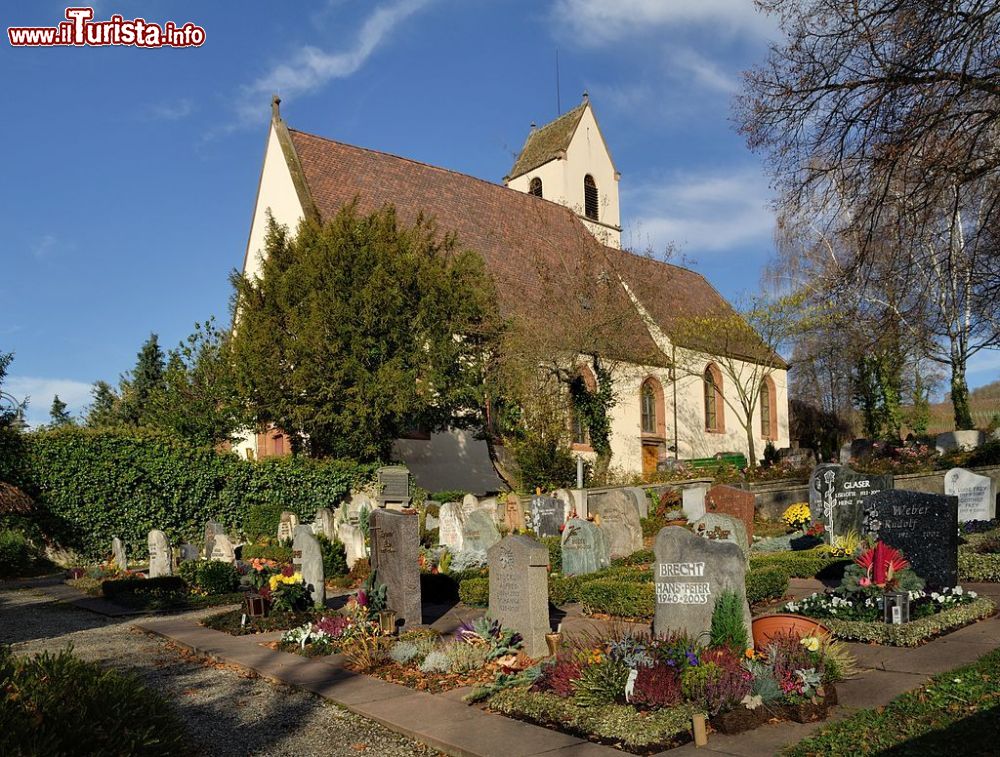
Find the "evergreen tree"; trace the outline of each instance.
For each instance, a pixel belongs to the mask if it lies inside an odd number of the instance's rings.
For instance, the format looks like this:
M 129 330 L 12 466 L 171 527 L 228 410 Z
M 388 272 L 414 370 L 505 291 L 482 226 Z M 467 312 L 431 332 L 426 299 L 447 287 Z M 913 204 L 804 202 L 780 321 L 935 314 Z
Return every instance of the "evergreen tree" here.
M 72 417 L 68 411 L 68 407 L 65 402 L 61 401 L 57 393 L 53 398 L 50 410 L 51 427 L 62 427 L 74 424 Z
M 260 277 L 233 276 L 235 317 L 233 353 L 237 384 L 259 425 L 273 424 L 291 435 L 295 448 L 305 448 L 314 456 L 332 455 L 363 460 L 387 459 L 392 443 L 407 427 L 418 426 L 434 430 L 453 425 L 481 423 L 483 396 L 483 356 L 496 327 L 493 291 L 480 256 L 459 246 L 455 237 L 439 234 L 433 223 L 421 218 L 412 228 L 401 227 L 391 206 L 364 217 L 351 204 L 324 225 L 303 221 L 294 237 L 271 220 Z
M 122 381 L 122 391 L 125 421 L 133 425 L 145 425 L 146 418 L 151 398 L 164 387 L 165 361 L 164 355 L 158 343 L 158 336 L 154 332 L 143 345 L 137 356 L 137 363 L 130 376 Z
M 91 391 L 92 401 L 86 416 L 86 425 L 90 427 L 104 427 L 120 425 L 123 421 L 123 411 L 121 399 L 113 387 L 107 381 L 99 380 L 93 384 Z

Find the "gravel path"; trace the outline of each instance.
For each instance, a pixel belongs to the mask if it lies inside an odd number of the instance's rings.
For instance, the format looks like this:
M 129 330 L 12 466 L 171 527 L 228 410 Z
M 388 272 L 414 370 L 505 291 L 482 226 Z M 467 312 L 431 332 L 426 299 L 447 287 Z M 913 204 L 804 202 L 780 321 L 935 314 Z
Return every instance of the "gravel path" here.
M 78 656 L 120 669 L 133 669 L 148 685 L 174 704 L 187 727 L 197 753 L 217 755 L 353 755 L 393 756 L 436 754 L 432 750 L 315 696 L 253 677 L 240 670 L 193 658 L 162 639 L 132 629 L 132 620 L 112 620 L 77 608 L 52 601 L 43 594 L 32 590 L 0 591 L 0 642 L 10 644 L 18 654 L 62 649 L 71 643 Z M 217 611 L 200 611 L 188 614 L 191 618 Z

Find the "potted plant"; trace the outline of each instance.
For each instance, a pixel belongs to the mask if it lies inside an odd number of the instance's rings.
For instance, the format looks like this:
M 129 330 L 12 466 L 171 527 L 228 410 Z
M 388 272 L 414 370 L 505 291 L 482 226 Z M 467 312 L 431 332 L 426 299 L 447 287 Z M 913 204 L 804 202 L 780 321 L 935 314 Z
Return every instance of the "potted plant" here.
M 830 630 L 819 621 L 800 615 L 780 613 L 756 617 L 752 622 L 752 631 L 754 646 L 758 649 L 764 649 L 773 636 L 783 634 L 792 634 L 802 637 L 813 635 L 830 635 Z

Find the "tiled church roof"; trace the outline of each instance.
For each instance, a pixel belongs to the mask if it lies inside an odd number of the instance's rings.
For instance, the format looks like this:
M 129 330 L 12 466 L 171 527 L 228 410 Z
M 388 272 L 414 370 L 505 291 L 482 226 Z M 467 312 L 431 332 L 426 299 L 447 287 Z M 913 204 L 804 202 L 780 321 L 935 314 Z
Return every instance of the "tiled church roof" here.
M 459 244 L 482 255 L 499 292 L 503 315 L 522 318 L 541 329 L 551 329 L 554 321 L 565 324 L 585 323 L 595 313 L 584 280 L 592 281 L 596 297 L 606 297 L 601 306 L 616 314 L 613 329 L 591 329 L 589 349 L 604 356 L 644 364 L 665 364 L 667 358 L 657 348 L 639 314 L 615 280 L 619 273 L 667 335 L 674 318 L 711 312 L 732 312 L 730 306 L 701 275 L 600 244 L 570 209 L 535 196 L 435 166 L 289 129 L 288 134 L 298 160 L 309 203 L 322 220 L 331 218 L 343 205 L 357 200 L 359 213 L 371 213 L 390 203 L 403 224 L 413 224 L 419 216 L 433 217 L 442 231 L 456 233 Z

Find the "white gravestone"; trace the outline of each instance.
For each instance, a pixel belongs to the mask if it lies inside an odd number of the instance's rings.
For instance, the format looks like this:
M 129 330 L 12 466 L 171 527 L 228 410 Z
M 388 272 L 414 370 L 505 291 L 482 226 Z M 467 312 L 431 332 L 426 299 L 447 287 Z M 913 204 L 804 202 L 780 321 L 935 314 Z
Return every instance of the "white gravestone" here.
M 163 531 L 154 529 L 149 532 L 148 537 L 149 565 L 148 578 L 173 575 L 173 564 L 171 547 L 166 535 Z
M 960 523 L 975 520 L 990 520 L 995 517 L 996 505 L 991 478 L 960 468 L 954 468 L 945 473 L 945 495 L 958 497 L 958 519 Z

